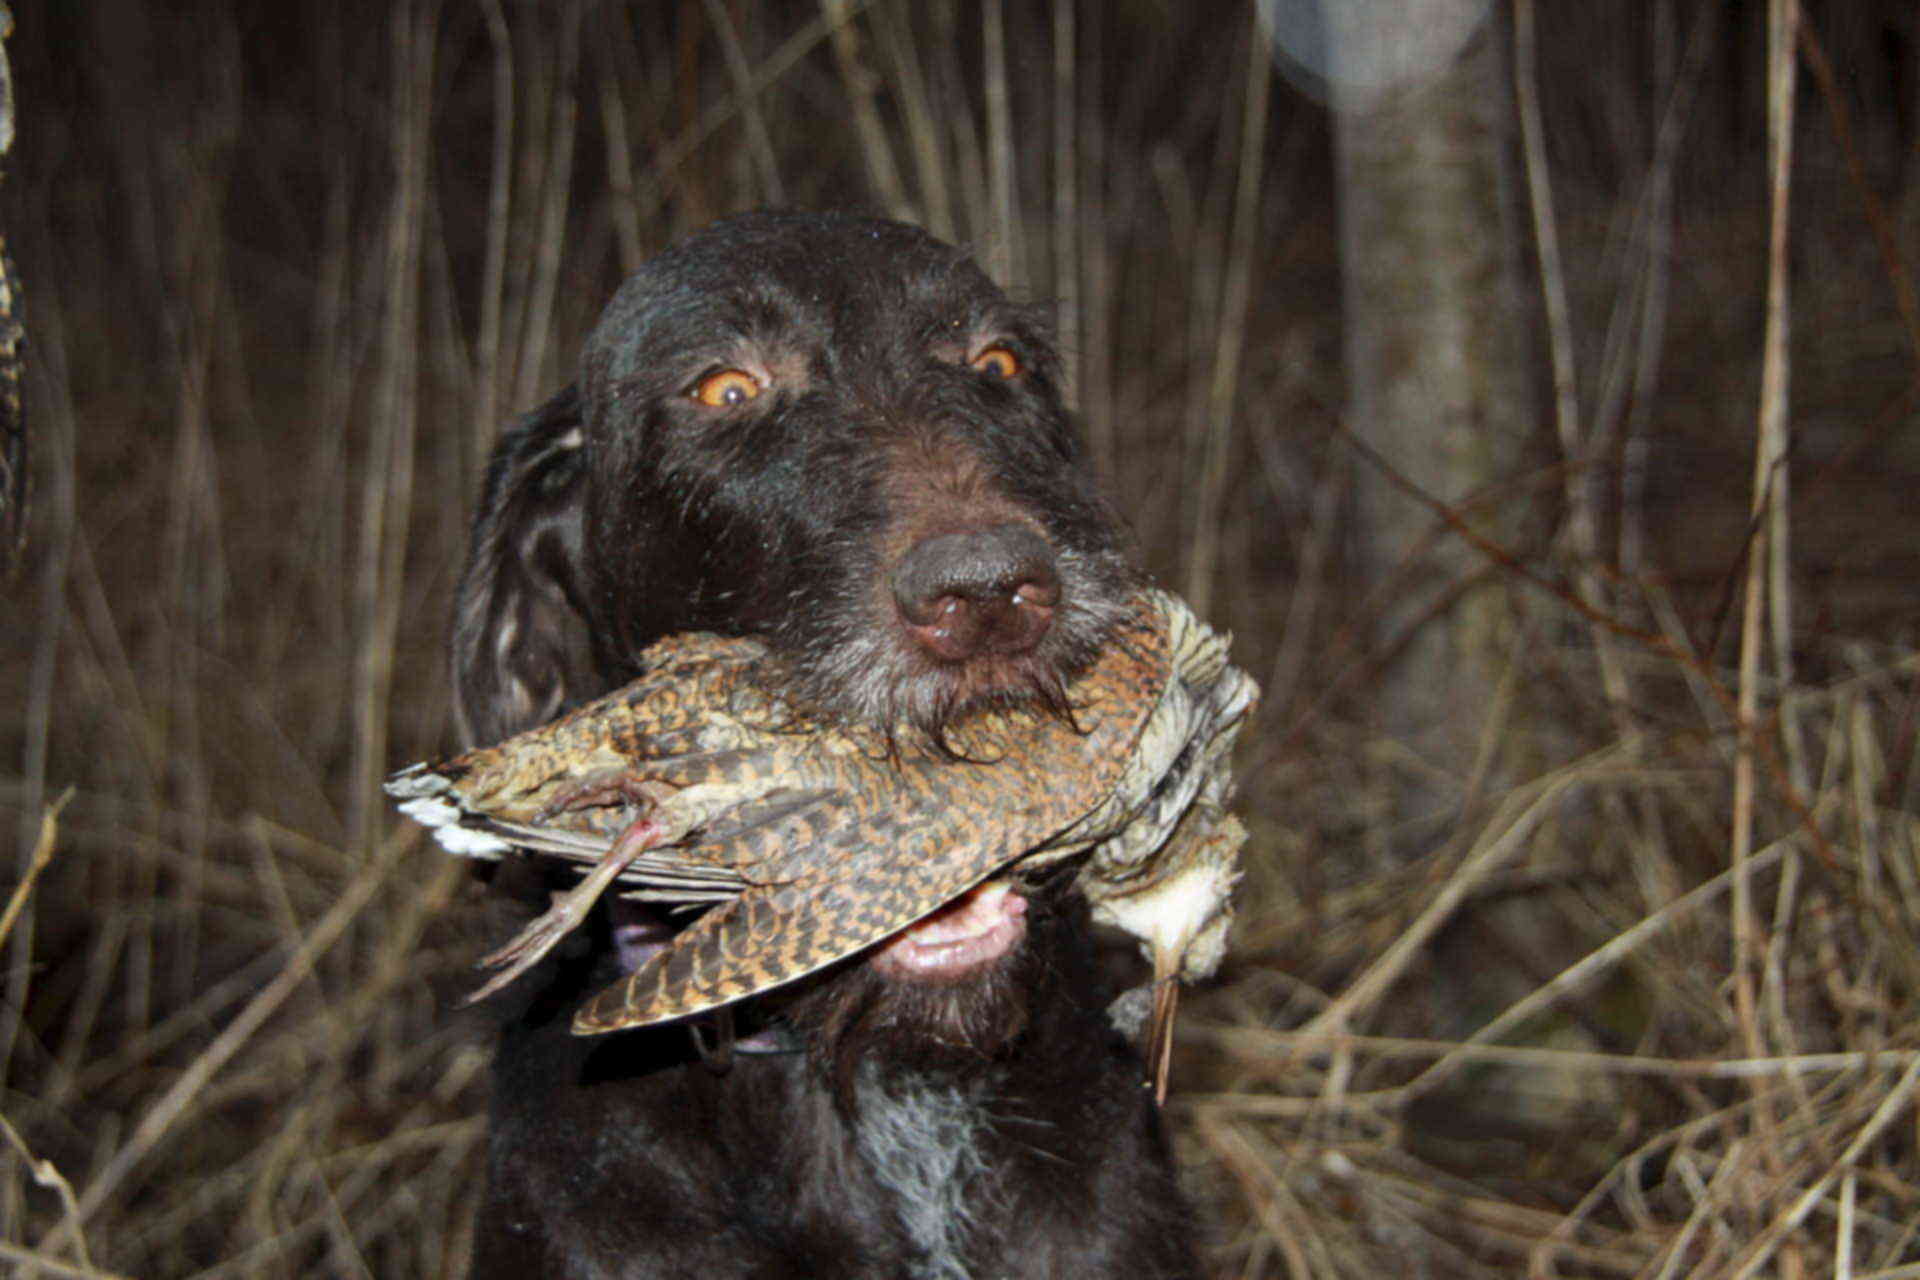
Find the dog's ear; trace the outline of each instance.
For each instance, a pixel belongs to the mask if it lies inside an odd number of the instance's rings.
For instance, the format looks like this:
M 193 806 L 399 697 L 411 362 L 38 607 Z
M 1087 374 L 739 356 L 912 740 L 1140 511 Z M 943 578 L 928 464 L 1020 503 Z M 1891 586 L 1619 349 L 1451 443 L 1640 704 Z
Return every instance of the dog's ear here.
M 568 703 L 599 692 L 586 615 L 584 546 L 586 471 L 581 402 L 571 386 L 510 426 L 494 449 L 474 521 L 468 557 L 457 594 L 453 643 L 454 679 L 459 728 L 467 744 L 489 743 L 549 720 Z

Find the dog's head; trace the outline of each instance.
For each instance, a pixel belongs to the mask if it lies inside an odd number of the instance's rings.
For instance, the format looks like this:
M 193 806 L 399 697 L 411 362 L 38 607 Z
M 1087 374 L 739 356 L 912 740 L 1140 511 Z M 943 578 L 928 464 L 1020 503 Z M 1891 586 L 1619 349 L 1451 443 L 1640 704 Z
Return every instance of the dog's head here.
M 579 382 L 507 432 L 490 467 L 460 593 L 455 641 L 459 713 L 469 739 L 491 742 L 624 681 L 638 653 L 661 636 L 692 629 L 764 638 L 789 665 L 800 695 L 829 714 L 890 730 L 903 724 L 938 738 L 952 718 L 979 706 L 1031 701 L 1058 706 L 1064 684 L 1101 644 L 1135 586 L 1118 523 L 1092 482 L 1060 393 L 1059 360 L 1039 316 L 1009 300 L 963 253 L 903 224 L 830 215 L 754 214 L 721 222 L 651 261 L 621 288 L 586 345 Z M 924 995 L 1007 972 L 993 955 L 972 966 L 948 943 L 1022 928 L 1020 899 L 973 899 L 875 956 L 870 977 Z

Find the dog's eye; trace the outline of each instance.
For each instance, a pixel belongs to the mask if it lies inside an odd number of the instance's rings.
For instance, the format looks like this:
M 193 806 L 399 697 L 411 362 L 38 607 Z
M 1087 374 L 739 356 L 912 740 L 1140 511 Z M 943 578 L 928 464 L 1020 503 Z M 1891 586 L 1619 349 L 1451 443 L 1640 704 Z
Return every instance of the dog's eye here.
M 722 408 L 738 407 L 758 397 L 763 389 L 753 376 L 741 370 L 729 368 L 705 376 L 696 383 L 691 392 L 692 398 L 709 407 Z
M 993 374 L 1004 379 L 1011 379 L 1021 372 L 1021 364 L 1014 352 L 1003 346 L 993 346 L 985 349 L 970 361 L 971 367 L 977 370 Z

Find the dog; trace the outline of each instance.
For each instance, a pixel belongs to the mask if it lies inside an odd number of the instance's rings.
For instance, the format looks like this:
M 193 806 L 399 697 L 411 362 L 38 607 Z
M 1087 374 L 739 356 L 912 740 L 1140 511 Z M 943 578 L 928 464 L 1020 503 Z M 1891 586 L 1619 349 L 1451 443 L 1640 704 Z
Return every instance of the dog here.
M 1061 365 L 1039 314 L 1008 299 L 964 253 L 904 224 L 843 215 L 762 212 L 724 220 L 649 261 L 620 288 L 585 345 L 578 382 L 508 428 L 489 463 L 457 599 L 453 649 L 459 722 L 468 742 L 493 742 L 626 681 L 641 650 L 665 635 L 694 630 L 761 638 L 789 669 L 797 695 L 832 718 L 932 735 L 977 708 L 1031 704 L 1070 717 L 1063 687 L 1098 651 L 1140 584 L 1120 522 L 1093 482 L 1061 393 Z M 1195 1234 L 1137 1052 L 1107 1019 L 1113 989 L 1096 964 L 1086 904 L 1056 880 L 971 898 L 858 957 L 704 1029 L 670 1025 L 582 1039 L 569 1033 L 574 1008 L 656 950 L 673 922 L 616 902 L 498 998 L 485 1200 L 479 1208 L 473 1277 L 1188 1277 L 1197 1275 Z M 551 873 L 532 859 L 509 861 L 495 876 L 503 898 L 543 907 Z

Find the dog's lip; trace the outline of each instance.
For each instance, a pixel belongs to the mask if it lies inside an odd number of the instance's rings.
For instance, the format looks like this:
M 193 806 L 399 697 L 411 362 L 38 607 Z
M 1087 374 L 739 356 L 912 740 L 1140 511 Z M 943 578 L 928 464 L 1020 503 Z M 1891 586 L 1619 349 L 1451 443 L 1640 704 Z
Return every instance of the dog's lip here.
M 963 978 L 1012 951 L 1025 936 L 1027 904 L 1008 880 L 995 880 L 979 886 L 884 942 L 872 959 L 876 969 L 887 977 L 915 981 L 950 981 Z

